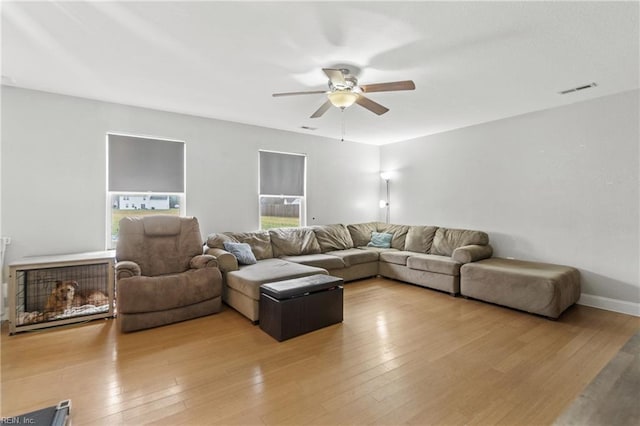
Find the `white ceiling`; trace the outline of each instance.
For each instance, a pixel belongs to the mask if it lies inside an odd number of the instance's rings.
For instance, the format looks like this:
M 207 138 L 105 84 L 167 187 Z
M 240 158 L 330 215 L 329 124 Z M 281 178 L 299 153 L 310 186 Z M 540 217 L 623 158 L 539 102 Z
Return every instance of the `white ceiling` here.
M 639 88 L 639 2 L 625 2 L 182 2 L 2 2 L 2 66 L 3 84 L 330 137 L 341 137 L 341 110 L 332 107 L 321 119 L 308 118 L 324 101 L 323 94 L 276 98 L 270 95 L 275 92 L 326 89 L 327 79 L 320 68 L 349 63 L 360 68 L 360 84 L 413 79 L 416 91 L 373 93 L 369 97 L 391 109 L 380 117 L 356 105 L 344 111 L 347 140 L 373 144 L 389 143 Z M 558 91 L 596 81 L 598 87 L 561 96 Z M 316 131 L 302 130 L 301 126 L 316 127 Z

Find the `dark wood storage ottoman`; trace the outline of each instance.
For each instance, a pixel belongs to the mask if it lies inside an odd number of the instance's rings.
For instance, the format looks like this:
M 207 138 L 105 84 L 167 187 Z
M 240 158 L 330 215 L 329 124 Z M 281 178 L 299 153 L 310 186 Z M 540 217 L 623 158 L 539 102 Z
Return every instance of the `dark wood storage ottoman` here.
M 259 322 L 261 329 L 279 341 L 284 340 L 343 321 L 343 279 L 325 275 L 314 275 L 305 277 L 260 285 Z

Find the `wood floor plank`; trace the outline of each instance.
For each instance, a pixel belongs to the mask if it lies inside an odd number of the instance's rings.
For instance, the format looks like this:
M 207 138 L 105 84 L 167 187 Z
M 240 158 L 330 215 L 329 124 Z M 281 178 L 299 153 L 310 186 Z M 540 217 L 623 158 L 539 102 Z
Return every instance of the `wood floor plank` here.
M 283 342 L 277 342 L 228 306 L 215 315 L 155 329 L 126 334 L 119 333 L 113 319 L 8 336 L 5 323 L 1 337 L 1 416 L 11 416 L 52 405 L 63 399 L 72 399 L 73 425 L 162 424 L 254 424 L 258 425 L 305 424 L 551 424 L 640 327 L 639 318 L 575 305 L 557 321 L 384 279 L 376 278 L 347 284 L 344 291 L 344 322 Z

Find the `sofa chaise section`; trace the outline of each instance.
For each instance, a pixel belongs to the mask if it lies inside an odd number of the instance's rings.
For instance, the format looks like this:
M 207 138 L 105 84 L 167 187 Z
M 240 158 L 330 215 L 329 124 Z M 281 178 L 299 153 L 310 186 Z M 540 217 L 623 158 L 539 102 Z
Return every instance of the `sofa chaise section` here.
M 252 265 L 241 265 L 238 270 L 226 273 L 223 291 L 223 300 L 228 304 L 254 322 L 259 320 L 259 309 L 260 285 L 273 282 L 320 274 L 329 274 L 325 269 L 295 263 L 280 259 L 273 258 L 271 259 L 263 259 Z
M 209 234 L 207 240 L 205 253 L 216 257 L 220 268 L 223 273 L 223 288 L 222 297 L 223 301 L 241 313 L 253 322 L 257 322 L 259 318 L 259 289 L 261 284 L 319 274 L 328 274 L 326 269 L 289 261 L 274 257 L 274 252 L 280 255 L 297 254 L 306 256 L 315 254 L 320 251 L 312 230 L 299 231 L 303 228 L 292 228 L 288 231 L 283 233 L 278 232 L 262 231 L 234 233 L 229 232 Z M 224 242 L 248 243 L 256 259 L 256 264 L 240 265 L 235 257 L 224 249 Z M 272 245 L 273 235 L 277 243 Z

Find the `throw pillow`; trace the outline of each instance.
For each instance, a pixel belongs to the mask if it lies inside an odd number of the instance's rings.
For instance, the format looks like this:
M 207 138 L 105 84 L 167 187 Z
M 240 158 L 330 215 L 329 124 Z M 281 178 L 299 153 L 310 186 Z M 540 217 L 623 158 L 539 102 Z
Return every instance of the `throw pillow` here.
M 229 236 L 236 242 L 245 243 L 249 244 L 256 259 L 259 260 L 273 258 L 273 253 L 269 231 L 256 231 L 252 232 L 244 232 L 224 233 Z
M 384 233 L 372 232 L 371 237 L 371 241 L 366 245 L 370 247 L 385 248 L 391 248 L 391 242 L 393 234 L 388 233 Z
M 233 254 L 237 259 L 240 264 L 248 265 L 258 263 L 251 249 L 250 245 L 246 243 L 242 243 L 224 242 L 224 246 L 225 250 Z

